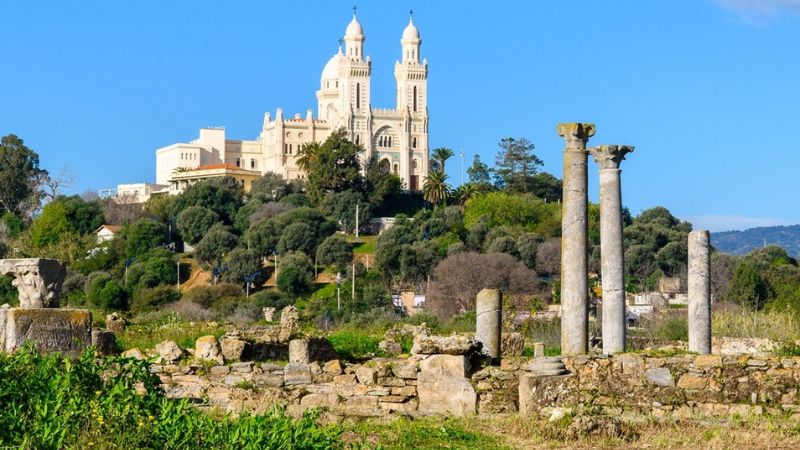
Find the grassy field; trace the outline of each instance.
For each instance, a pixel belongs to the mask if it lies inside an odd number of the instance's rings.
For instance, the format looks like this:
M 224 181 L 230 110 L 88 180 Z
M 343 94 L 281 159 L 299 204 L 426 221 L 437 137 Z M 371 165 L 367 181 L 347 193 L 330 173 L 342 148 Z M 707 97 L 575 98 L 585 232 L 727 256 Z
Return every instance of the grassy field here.
M 343 438 L 355 447 L 380 448 L 387 450 L 424 449 L 480 449 L 484 450 L 517 449 L 611 449 L 616 448 L 681 449 L 800 449 L 800 422 L 789 419 L 754 419 L 750 421 L 708 422 L 697 421 L 622 423 L 615 436 L 605 434 L 579 435 L 571 434 L 568 421 L 550 423 L 543 419 L 508 416 L 506 417 L 459 419 L 429 418 L 423 419 L 398 419 L 390 422 L 368 421 L 346 426 Z

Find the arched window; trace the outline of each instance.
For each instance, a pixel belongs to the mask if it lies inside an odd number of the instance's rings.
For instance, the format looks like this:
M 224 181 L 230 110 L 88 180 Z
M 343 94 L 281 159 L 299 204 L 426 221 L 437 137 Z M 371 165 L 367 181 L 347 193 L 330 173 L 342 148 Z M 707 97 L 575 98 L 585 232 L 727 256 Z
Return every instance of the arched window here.
M 417 88 L 415 85 L 413 88 L 413 111 L 416 112 L 417 110 Z
M 360 83 L 357 83 L 356 96 L 356 109 L 360 109 L 360 101 L 361 97 L 360 88 Z
M 394 174 L 397 175 L 399 170 L 399 168 L 398 164 L 395 163 L 394 166 Z
M 416 148 L 417 144 L 417 139 L 418 138 L 414 137 L 412 139 L 412 148 Z
M 412 173 L 416 174 L 418 170 L 418 162 L 415 158 L 412 162 Z
M 382 173 L 389 173 L 390 167 L 390 162 L 386 159 L 382 159 L 379 164 L 379 169 L 380 169 Z
M 356 135 L 355 138 L 355 144 L 358 145 L 360 144 L 360 135 Z
M 388 138 L 388 147 L 392 147 L 392 139 L 390 135 Z

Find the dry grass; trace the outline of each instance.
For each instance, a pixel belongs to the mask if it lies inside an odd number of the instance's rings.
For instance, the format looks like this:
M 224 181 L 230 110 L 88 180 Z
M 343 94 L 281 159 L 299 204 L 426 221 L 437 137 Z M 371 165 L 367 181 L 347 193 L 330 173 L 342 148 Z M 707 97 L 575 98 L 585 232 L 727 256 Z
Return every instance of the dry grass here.
M 623 423 L 623 437 L 613 437 L 597 435 L 579 437 L 569 436 L 565 433 L 570 421 L 550 423 L 543 419 L 516 416 L 456 419 L 430 418 L 412 420 L 408 419 L 398 419 L 390 422 L 370 421 L 345 427 L 351 430 L 345 434 L 346 440 L 355 445 L 381 446 L 385 450 L 406 448 L 425 449 L 567 449 L 701 449 L 800 449 L 800 424 L 787 418 L 777 419 L 758 418 L 746 421 L 714 422 L 704 423 L 697 421 Z
M 800 339 L 800 318 L 795 314 L 785 311 L 753 311 L 743 308 L 722 308 L 713 310 L 712 317 L 712 335 L 720 337 L 751 338 L 766 338 L 779 342 L 794 342 Z

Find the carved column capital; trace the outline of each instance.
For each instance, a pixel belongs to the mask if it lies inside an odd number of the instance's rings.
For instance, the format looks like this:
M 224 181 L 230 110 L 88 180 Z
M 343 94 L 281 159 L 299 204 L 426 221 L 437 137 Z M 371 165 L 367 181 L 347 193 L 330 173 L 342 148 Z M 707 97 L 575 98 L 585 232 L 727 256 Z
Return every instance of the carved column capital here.
M 595 125 L 590 123 L 559 123 L 557 126 L 557 133 L 565 139 L 567 149 L 585 149 L 588 141 L 590 137 L 594 136 L 595 132 Z
M 600 167 L 600 169 L 618 169 L 620 165 L 621 161 L 625 159 L 625 155 L 634 151 L 635 146 L 625 145 L 601 145 L 587 149 L 589 152 Z

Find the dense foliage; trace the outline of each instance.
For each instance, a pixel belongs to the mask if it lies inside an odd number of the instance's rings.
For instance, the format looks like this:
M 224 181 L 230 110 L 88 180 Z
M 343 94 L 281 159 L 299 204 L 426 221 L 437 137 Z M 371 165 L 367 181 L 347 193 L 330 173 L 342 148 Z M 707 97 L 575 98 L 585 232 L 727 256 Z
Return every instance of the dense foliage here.
M 87 351 L 76 362 L 57 356 L 44 356 L 30 349 L 24 349 L 13 354 L 0 354 L 0 429 L 0 447 L 46 449 L 83 448 L 178 449 L 254 449 L 277 448 L 314 449 L 341 448 L 341 428 L 334 426 L 318 427 L 315 415 L 310 413 L 295 422 L 278 409 L 259 415 L 213 417 L 202 412 L 186 402 L 167 399 L 159 388 L 159 379 L 150 373 L 147 362 L 121 358 L 95 359 L 92 351 Z

